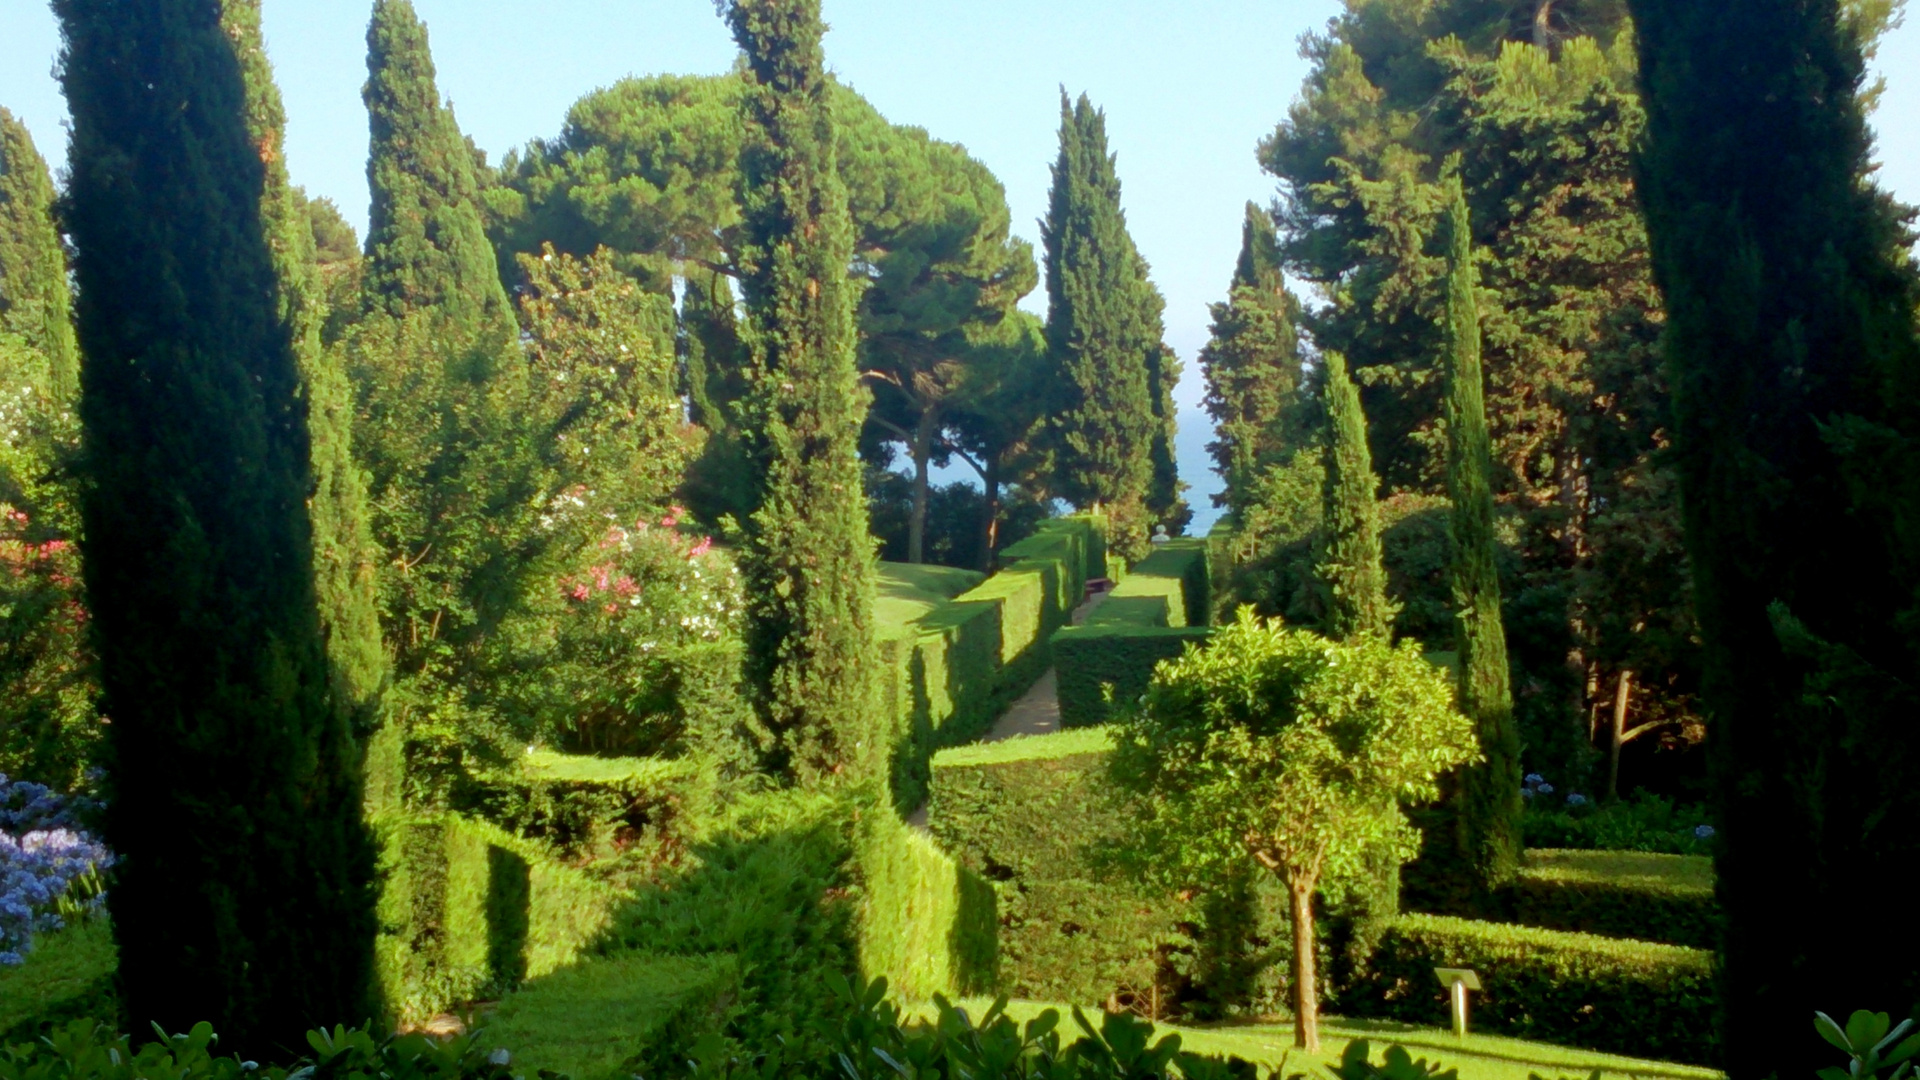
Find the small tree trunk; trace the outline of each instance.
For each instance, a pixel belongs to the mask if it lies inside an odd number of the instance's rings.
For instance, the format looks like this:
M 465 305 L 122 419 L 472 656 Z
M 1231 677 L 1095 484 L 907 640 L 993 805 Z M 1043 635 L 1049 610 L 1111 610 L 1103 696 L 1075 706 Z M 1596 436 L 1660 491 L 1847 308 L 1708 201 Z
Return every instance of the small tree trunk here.
M 923 409 L 915 431 L 912 445 L 910 449 L 915 469 L 913 500 L 909 523 L 908 562 L 912 564 L 924 563 L 924 548 L 929 486 L 929 471 L 932 437 L 938 421 L 932 409 Z
M 1618 798 L 1618 785 L 1621 751 L 1626 738 L 1630 691 L 1633 672 L 1623 668 L 1617 679 L 1615 698 L 1612 713 L 1612 723 L 1607 797 L 1610 801 Z
M 1294 943 L 1293 976 L 1293 1000 L 1295 1015 L 1295 1046 L 1310 1053 L 1319 1053 L 1316 954 L 1312 902 L 1316 884 L 1311 876 L 1301 873 L 1285 876 L 1289 894 Z
M 986 465 L 982 479 L 985 498 L 983 518 L 980 529 L 980 544 L 979 569 L 990 574 L 994 568 L 998 537 L 998 529 L 1001 506 L 999 474 L 1000 464 L 998 457 L 990 454 L 986 457 Z
M 1532 39 L 1535 46 L 1544 50 L 1551 48 L 1551 22 L 1552 0 L 1540 0 L 1534 10 L 1532 22 Z

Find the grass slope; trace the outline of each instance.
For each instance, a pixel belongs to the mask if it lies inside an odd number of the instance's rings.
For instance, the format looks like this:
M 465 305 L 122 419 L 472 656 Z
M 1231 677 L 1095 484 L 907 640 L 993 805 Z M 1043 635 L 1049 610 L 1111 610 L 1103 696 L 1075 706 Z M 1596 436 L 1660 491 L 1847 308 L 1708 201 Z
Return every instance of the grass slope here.
M 1313 1079 L 1330 1076 L 1322 1066 L 1336 1065 L 1350 1040 L 1367 1039 L 1372 1045 L 1372 1058 L 1377 1062 L 1387 1044 L 1400 1044 L 1414 1056 L 1458 1069 L 1461 1080 L 1526 1080 L 1531 1073 L 1547 1077 L 1587 1077 L 1597 1069 L 1603 1079 L 1717 1080 L 1723 1075 L 1714 1070 L 1686 1065 L 1635 1059 L 1492 1035 L 1471 1034 L 1463 1041 L 1447 1030 L 1383 1021 L 1323 1017 L 1321 1025 L 1322 1052 L 1314 1057 L 1294 1049 L 1291 1022 L 1222 1025 L 1203 1028 L 1157 1025 L 1156 1036 L 1168 1032 L 1179 1033 L 1184 1049 L 1201 1053 L 1233 1055 L 1272 1069 L 1276 1077 L 1302 1073 Z M 1013 1002 L 1007 1011 L 1021 1022 L 1050 1007 L 1068 1015 L 1066 1006 L 1029 1002 Z M 971 1015 L 980 1015 L 992 1003 L 985 999 L 971 999 L 961 1003 Z M 1075 1030 L 1069 1018 L 1064 1029 Z M 1098 1023 L 1097 1011 L 1088 1017 Z
M 1541 881 L 1575 884 L 1609 884 L 1622 887 L 1711 894 L 1714 884 L 1712 860 L 1708 857 L 1634 852 L 1554 849 L 1528 849 L 1525 854 L 1521 875 Z
M 883 562 L 878 567 L 875 615 L 881 637 L 898 636 L 940 605 L 977 585 L 985 576 L 979 572 L 934 565 L 917 565 Z

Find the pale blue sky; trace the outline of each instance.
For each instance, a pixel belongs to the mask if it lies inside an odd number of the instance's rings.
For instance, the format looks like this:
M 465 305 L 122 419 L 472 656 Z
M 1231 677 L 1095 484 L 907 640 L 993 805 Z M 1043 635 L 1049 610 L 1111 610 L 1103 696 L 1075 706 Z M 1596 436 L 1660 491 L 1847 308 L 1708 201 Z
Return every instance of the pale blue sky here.
M 1220 298 L 1231 273 L 1244 201 L 1270 199 L 1274 187 L 1254 163 L 1254 144 L 1283 116 L 1306 71 L 1295 46 L 1301 32 L 1325 25 L 1339 0 L 967 0 L 825 0 L 829 65 L 892 121 L 923 126 L 938 138 L 960 142 L 1006 184 L 1017 233 L 1036 240 L 1055 148 L 1058 86 L 1087 94 L 1106 111 L 1131 230 L 1167 300 L 1167 338 L 1189 366 L 1177 395 L 1182 405 L 1181 469 L 1202 527 L 1213 517 L 1206 494 L 1218 488 L 1203 450 L 1207 438 L 1194 357 L 1206 338 L 1208 303 Z M 493 158 L 533 137 L 556 134 L 567 107 L 582 94 L 630 74 L 721 72 L 731 64 L 735 49 L 708 0 L 414 0 L 430 30 L 443 94 L 451 98 L 461 125 Z M 288 160 L 296 182 L 339 203 L 358 227 L 365 222 L 364 27 L 369 4 L 334 0 L 264 0 L 268 46 L 288 108 Z M 24 118 L 50 160 L 64 158 L 64 106 L 51 73 L 59 41 L 49 8 L 36 0 L 0 0 L 0 102 Z M 1878 65 L 1890 83 L 1877 118 L 1885 182 L 1908 202 L 1920 203 L 1920 24 L 1895 31 L 1883 46 Z

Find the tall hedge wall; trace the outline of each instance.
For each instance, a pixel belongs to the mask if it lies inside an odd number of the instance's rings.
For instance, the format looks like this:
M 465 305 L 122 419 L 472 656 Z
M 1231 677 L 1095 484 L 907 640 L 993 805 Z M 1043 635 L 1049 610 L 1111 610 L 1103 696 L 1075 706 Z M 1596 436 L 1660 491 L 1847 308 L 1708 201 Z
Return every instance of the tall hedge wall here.
M 540 976 L 572 963 L 608 923 L 620 894 L 550 856 L 542 847 L 485 822 L 451 814 L 375 822 L 381 836 L 383 882 L 376 961 L 387 1011 L 402 1019 L 430 1016 L 450 1006 Z
M 1476 1030 L 1651 1059 L 1703 1064 L 1714 1061 L 1712 953 L 1703 950 L 1441 916 L 1404 915 L 1393 925 L 1374 954 L 1368 981 L 1344 995 L 1337 1006 L 1346 1014 L 1434 1025 L 1447 1020 L 1446 992 L 1433 974 L 1436 967 L 1471 968 L 1478 973 L 1484 989 L 1471 995 L 1471 1024 Z
M 923 833 L 905 824 L 883 807 L 862 821 L 857 858 L 862 880 L 860 965 L 868 977 L 885 976 L 894 995 L 909 1002 L 929 999 L 936 993 L 954 996 L 984 993 L 993 988 L 997 963 L 996 897 L 992 886 L 973 869 L 959 864 Z
M 959 745 L 978 738 L 1013 700 L 1053 663 L 1049 641 L 1056 630 L 1066 625 L 1083 595 L 1087 579 L 1106 564 L 1100 520 L 1087 514 L 1044 522 L 1037 533 L 1001 552 L 1001 571 L 925 615 L 903 636 L 881 642 L 889 671 L 887 714 L 894 728 L 882 739 L 890 754 L 894 805 L 905 814 L 925 801 L 929 758 L 939 747 Z
M 1185 538 L 1168 542 L 1139 563 L 1080 626 L 1063 628 L 1053 635 L 1052 645 L 1058 677 L 1058 696 L 1062 727 L 1092 727 L 1108 722 L 1115 707 L 1136 700 L 1145 691 L 1156 663 L 1179 656 L 1188 643 L 1206 640 L 1212 603 L 1208 540 Z
M 1280 927 L 1285 907 L 1266 881 L 1249 912 L 1231 912 L 1195 894 L 1170 895 L 1096 869 L 1101 846 L 1127 826 L 1107 796 L 1104 768 L 1111 745 L 1106 731 L 1094 728 L 945 750 L 935 756 L 929 822 L 934 837 L 961 865 L 992 884 L 999 925 L 997 990 L 1015 997 L 1089 1004 L 1116 1004 L 1164 1015 L 1195 1002 L 1211 1005 L 1216 1014 L 1233 1005 L 1277 1005 L 1286 938 Z M 1254 970 L 1228 975 L 1221 967 L 1245 968 L 1248 955 L 1258 955 Z M 1230 925 L 1242 938 L 1239 944 L 1217 940 Z M 1239 984 L 1231 994 L 1223 984 Z

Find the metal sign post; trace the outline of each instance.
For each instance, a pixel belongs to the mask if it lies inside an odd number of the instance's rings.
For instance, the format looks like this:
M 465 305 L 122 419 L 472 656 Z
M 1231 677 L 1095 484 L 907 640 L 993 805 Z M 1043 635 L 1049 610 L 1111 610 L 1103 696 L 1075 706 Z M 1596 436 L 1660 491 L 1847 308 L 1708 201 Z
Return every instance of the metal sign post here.
M 1435 973 L 1442 985 L 1449 987 L 1453 1029 L 1456 1037 L 1465 1038 L 1468 1028 L 1468 990 L 1478 991 L 1482 988 L 1477 973 L 1470 969 L 1436 968 Z

